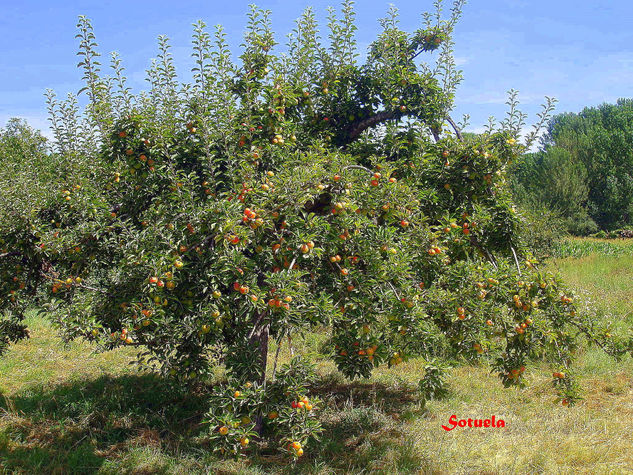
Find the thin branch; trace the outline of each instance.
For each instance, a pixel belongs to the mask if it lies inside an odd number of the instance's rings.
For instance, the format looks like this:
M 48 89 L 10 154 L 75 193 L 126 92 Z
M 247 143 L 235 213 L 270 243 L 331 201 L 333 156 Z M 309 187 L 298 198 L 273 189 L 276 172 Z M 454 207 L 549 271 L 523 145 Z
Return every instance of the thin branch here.
M 495 269 L 499 269 L 498 268 L 497 264 L 492 254 L 485 248 L 480 245 L 479 244 L 474 236 L 472 236 L 470 240 L 470 244 L 477 249 L 483 254 L 487 257 L 488 261 L 492 264 Z
M 555 338 L 554 340 L 554 344 L 556 348 L 558 355 L 561 361 L 566 368 L 568 368 L 568 358 L 565 358 L 562 354 L 559 347 L 558 342 Z
M 496 271 L 498 268 L 497 264 L 494 258 L 487 249 L 483 248 L 482 248 L 488 259 L 494 267 Z
M 451 118 L 450 116 L 447 116 L 446 119 L 453 128 L 459 141 L 462 141 L 463 139 L 461 132 L 455 123 Z
M 108 295 L 110 294 L 107 291 L 89 286 L 81 284 L 74 284 L 74 287 L 77 287 L 85 289 L 90 290 Z
M 113 295 L 105 290 L 82 284 L 74 282 L 71 284 L 73 288 L 81 288 L 101 293 L 107 295 Z M 64 281 L 53 275 L 46 274 L 42 273 L 41 276 L 52 281 L 58 281 L 55 283 L 59 284 L 68 285 Z
M 359 165 L 351 165 L 344 167 L 343 170 L 354 169 L 358 169 L 363 170 L 371 174 L 373 174 L 373 172 L 367 168 L 363 166 Z
M 283 340 L 283 336 L 277 340 L 277 348 L 275 354 L 273 367 L 272 376 L 272 381 L 276 380 L 275 379 L 276 372 L 278 361 L 279 354 L 281 349 L 281 344 Z
M 253 336 L 259 324 L 268 311 L 268 309 L 265 309 L 264 311 L 260 313 L 251 331 L 248 336 L 248 340 L 250 340 Z
M 288 268 L 288 272 L 293 269 L 294 266 L 296 261 L 296 257 L 294 257 L 289 267 Z
M 611 354 L 609 350 L 608 346 L 604 345 L 601 341 L 591 334 L 589 330 L 583 326 L 581 326 L 578 322 L 572 321 L 570 321 L 570 323 L 578 328 L 588 339 L 592 341 L 600 347 L 605 353 L 610 354 Z
M 292 340 L 290 335 L 289 333 L 287 337 L 289 346 L 291 356 L 294 357 L 294 349 L 292 345 Z
M 409 60 L 412 61 L 418 57 L 421 53 L 425 51 L 426 50 L 421 49 L 420 50 L 416 52 L 416 53 L 411 56 L 410 56 Z
M 513 246 L 511 245 L 510 247 L 512 251 L 519 276 L 521 276 L 522 275 L 516 252 Z
M 400 299 L 400 297 L 396 289 L 391 282 L 388 282 L 389 285 L 393 291 L 396 296 L 396 298 Z

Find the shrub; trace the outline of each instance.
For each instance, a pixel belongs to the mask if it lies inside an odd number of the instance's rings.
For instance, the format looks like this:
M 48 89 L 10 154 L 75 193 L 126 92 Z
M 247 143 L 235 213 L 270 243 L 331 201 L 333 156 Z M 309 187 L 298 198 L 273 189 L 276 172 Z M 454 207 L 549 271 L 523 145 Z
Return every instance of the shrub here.
M 551 255 L 558 241 L 568 234 L 568 224 L 566 220 L 543 204 L 521 205 L 518 209 L 523 224 L 520 228 L 519 235 L 521 241 L 524 247 L 531 250 L 536 258 L 543 259 Z
M 211 408 L 206 420 L 210 428 L 211 439 L 214 443 L 214 449 L 222 454 L 244 455 L 254 437 L 261 435 L 265 437 L 269 444 L 276 444 L 279 449 L 296 459 L 303 455 L 304 449 L 310 441 L 317 440 L 323 429 L 315 416 L 321 404 L 319 398 L 307 398 L 308 390 L 316 375 L 310 363 L 298 357 L 292 360 L 290 364 L 283 366 L 274 380 L 263 384 L 231 380 L 217 387 L 211 397 Z
M 538 224 L 540 220 L 553 218 L 568 232 L 575 235 L 588 235 L 597 231 L 598 227 L 588 213 L 586 204 L 588 199 L 589 189 L 587 183 L 587 172 L 582 164 L 576 162 L 566 149 L 551 146 L 546 153 L 527 154 L 519 158 L 510 168 L 510 179 L 514 196 L 523 209 L 530 210 L 534 226 Z
M 425 404 L 428 400 L 441 399 L 445 398 L 448 394 L 447 379 L 447 369 L 449 369 L 441 364 L 428 363 L 424 368 L 424 376 L 419 382 L 418 388 L 422 403 Z

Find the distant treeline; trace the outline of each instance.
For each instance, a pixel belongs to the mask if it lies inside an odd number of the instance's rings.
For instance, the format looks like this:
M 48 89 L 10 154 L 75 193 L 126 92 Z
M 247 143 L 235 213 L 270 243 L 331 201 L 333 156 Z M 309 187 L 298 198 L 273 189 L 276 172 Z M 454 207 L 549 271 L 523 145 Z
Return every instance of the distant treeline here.
M 535 153 L 526 154 L 513 164 L 509 176 L 516 200 L 528 212 L 555 220 L 570 233 L 581 235 L 633 226 L 633 99 L 619 99 L 616 104 L 604 104 L 597 107 L 589 107 L 578 113 L 564 113 L 554 116 L 549 123 L 547 131 L 542 139 L 541 150 Z

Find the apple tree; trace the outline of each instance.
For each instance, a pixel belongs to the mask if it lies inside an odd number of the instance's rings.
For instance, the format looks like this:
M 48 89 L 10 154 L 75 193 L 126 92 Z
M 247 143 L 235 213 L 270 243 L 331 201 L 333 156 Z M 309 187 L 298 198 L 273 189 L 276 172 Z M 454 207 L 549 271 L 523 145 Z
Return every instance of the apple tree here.
M 167 38 L 159 37 L 159 52 L 148 72 L 149 89 L 134 95 L 127 85 L 120 58 L 112 54 L 112 76 L 104 76 L 91 23 L 81 16 L 77 27 L 87 106 L 82 111 L 74 94 L 61 101 L 50 91 L 47 98 L 56 141 L 55 174 L 45 181 L 47 192 L 34 201 L 28 196 L 21 197 L 22 208 L 2 222 L 0 270 L 3 312 L 18 312 L 28 289 L 37 289 L 65 339 L 84 338 L 106 351 L 120 346 L 138 346 L 139 362 L 182 382 L 197 382 L 219 363 L 226 366 L 229 382 L 214 391 L 208 419 L 216 448 L 224 453 L 241 453 L 253 436 L 270 434 L 290 456 L 301 456 L 305 442 L 320 430 L 314 414 L 319 402 L 308 397 L 310 366 L 298 359 L 278 370 L 276 354 L 269 354 L 269 341 L 281 346 L 294 336 L 317 330 L 327 335 L 330 354 L 340 371 L 349 378 L 368 377 L 377 365 L 397 365 L 415 355 L 431 360 L 488 358 L 505 385 L 521 384 L 529 361 L 545 357 L 554 365 L 554 383 L 564 403 L 572 403 L 579 397 L 570 366 L 580 334 L 617 356 L 631 349 L 631 343 L 614 337 L 579 313 L 573 298 L 556 279 L 541 270 L 523 240 L 530 227 L 514 209 L 505 180 L 505 168 L 533 140 L 552 109 L 549 101 L 526 145 L 518 142 L 524 119 L 512 94 L 507 118 L 477 138 L 464 138 L 450 114 L 460 77 L 452 58 L 452 32 L 462 12 L 463 0 L 456 0 L 445 17 L 438 2 L 419 30 L 409 33 L 399 29 L 397 9 L 390 9 L 362 64 L 356 45 L 353 3 L 345 0 L 340 13 L 329 11 L 327 45 L 322 43 L 314 13 L 309 9 L 299 18 L 284 50 L 278 53 L 269 12 L 252 7 L 240 56 L 234 61 L 222 28 L 210 35 L 201 21 L 194 26 L 192 82 L 179 83 Z

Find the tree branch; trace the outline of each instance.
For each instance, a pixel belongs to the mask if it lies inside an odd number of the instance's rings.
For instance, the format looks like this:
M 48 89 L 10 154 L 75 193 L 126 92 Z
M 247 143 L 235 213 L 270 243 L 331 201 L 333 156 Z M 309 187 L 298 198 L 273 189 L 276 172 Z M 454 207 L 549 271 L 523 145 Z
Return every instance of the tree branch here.
M 355 123 L 350 126 L 349 131 L 347 135 L 347 143 L 350 143 L 357 139 L 363 131 L 380 123 L 396 118 L 396 113 L 393 111 L 382 111 L 373 116 Z
M 590 330 L 583 326 L 579 323 L 575 321 L 570 321 L 571 324 L 579 329 L 588 339 L 596 344 L 604 351 L 609 355 L 617 358 L 617 356 L 612 353 L 607 345 L 603 344 L 600 340 L 591 334 Z
M 362 132 L 369 128 L 390 120 L 396 119 L 405 115 L 412 115 L 406 113 L 402 114 L 395 111 L 383 111 L 365 119 L 354 123 L 347 129 L 348 131 L 345 141 L 345 146 L 358 138 Z M 461 132 L 453 120 L 448 115 L 446 119 L 455 131 L 457 137 L 460 141 L 463 140 Z M 439 142 L 440 138 L 440 130 L 430 126 L 430 130 L 436 142 Z
M 277 342 L 277 348 L 275 353 L 273 369 L 272 374 L 272 381 L 276 380 L 275 379 L 278 361 L 279 353 L 280 355 L 281 345 L 283 340 L 283 336 L 279 338 L 278 338 L 276 344 Z
M 446 119 L 453 128 L 455 132 L 458 139 L 458 140 L 462 141 L 463 139 L 461 132 L 455 123 L 451 118 L 451 117 L 447 115 Z
M 519 276 L 521 276 L 521 271 L 517 256 L 516 252 L 513 246 L 511 244 L 510 247 L 513 254 L 515 262 Z
M 471 245 L 477 249 L 484 255 L 485 255 L 488 260 L 493 266 L 495 269 L 499 269 L 498 268 L 497 264 L 492 254 L 485 248 L 479 244 L 474 236 L 471 236 L 471 237 L 469 241 Z
M 251 330 L 248 336 L 249 341 L 252 338 L 255 333 L 257 329 L 259 324 L 264 317 L 267 313 L 268 311 L 267 307 L 265 310 L 258 315 L 252 329 Z
M 367 172 L 371 174 L 373 173 L 372 171 L 365 167 L 360 165 L 350 165 L 345 167 L 344 166 L 343 170 L 352 169 L 359 169 Z
M 430 127 L 430 130 L 433 136 L 436 143 L 440 141 L 440 133 L 438 129 L 433 127 Z
M 78 284 L 74 283 L 76 284 L 72 284 L 76 287 L 93 291 L 108 295 L 113 295 L 108 292 L 102 289 L 97 288 L 89 286 L 82 284 Z

